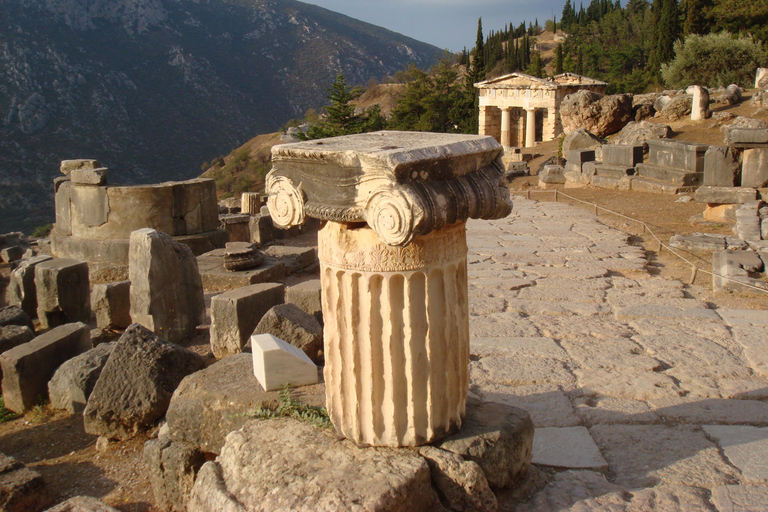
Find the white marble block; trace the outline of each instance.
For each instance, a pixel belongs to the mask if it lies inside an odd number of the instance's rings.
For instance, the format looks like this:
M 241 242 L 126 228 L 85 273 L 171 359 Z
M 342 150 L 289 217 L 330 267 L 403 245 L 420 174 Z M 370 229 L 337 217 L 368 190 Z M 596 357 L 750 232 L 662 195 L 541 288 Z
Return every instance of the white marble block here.
M 260 334 L 251 336 L 251 341 L 253 357 L 254 374 L 265 391 L 279 390 L 288 384 L 292 387 L 318 383 L 318 376 L 317 367 L 305 353 L 300 349 L 270 334 Z

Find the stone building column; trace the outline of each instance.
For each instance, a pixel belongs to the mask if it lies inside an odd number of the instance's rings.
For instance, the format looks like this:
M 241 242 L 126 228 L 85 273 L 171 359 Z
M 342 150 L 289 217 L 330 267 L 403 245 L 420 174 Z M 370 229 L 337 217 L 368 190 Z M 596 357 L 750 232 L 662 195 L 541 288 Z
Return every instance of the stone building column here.
M 328 412 L 336 429 L 359 445 L 398 446 L 418 446 L 441 438 L 460 428 L 465 409 L 468 386 L 469 343 L 467 297 L 466 239 L 464 222 L 415 238 L 407 247 L 395 247 L 384 244 L 370 227 L 351 229 L 344 224 L 329 222 L 320 232 L 318 242 L 325 327 L 325 376 Z
M 491 135 L 486 132 L 487 128 L 487 124 L 488 106 L 479 106 L 478 129 L 478 135 Z
M 535 108 L 525 108 L 526 113 L 525 134 L 525 147 L 531 147 L 535 146 Z
M 507 147 L 512 147 L 511 132 L 511 107 L 506 107 L 501 109 L 501 127 L 500 142 L 502 146 Z
M 241 213 L 246 214 L 255 215 L 260 213 L 261 204 L 260 201 L 260 194 L 257 192 L 244 192 L 241 197 Z
M 547 122 L 544 128 L 543 141 L 549 141 L 554 140 L 557 135 L 557 113 L 555 108 L 551 107 L 547 109 Z

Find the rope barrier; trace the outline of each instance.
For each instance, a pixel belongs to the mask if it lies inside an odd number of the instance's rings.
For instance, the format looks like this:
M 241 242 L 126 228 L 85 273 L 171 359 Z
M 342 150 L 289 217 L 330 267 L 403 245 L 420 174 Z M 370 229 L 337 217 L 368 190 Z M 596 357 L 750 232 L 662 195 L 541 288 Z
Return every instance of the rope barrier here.
M 597 216 L 599 210 L 615 215 L 629 221 L 638 223 L 643 228 L 643 234 L 648 233 L 658 244 L 658 254 L 661 255 L 663 248 L 692 267 L 692 272 L 689 284 L 693 284 L 699 272 L 729 281 L 737 283 L 742 286 L 756 290 L 768 294 L 768 290 L 745 282 L 702 269 L 667 245 L 662 242 L 662 241 L 645 222 L 598 205 L 598 204 L 577 198 L 556 189 L 544 190 L 536 190 L 526 189 L 526 198 L 530 200 L 531 192 L 545 194 L 554 192 L 554 196 L 555 202 L 558 202 L 559 194 L 573 201 L 594 207 L 594 215 Z

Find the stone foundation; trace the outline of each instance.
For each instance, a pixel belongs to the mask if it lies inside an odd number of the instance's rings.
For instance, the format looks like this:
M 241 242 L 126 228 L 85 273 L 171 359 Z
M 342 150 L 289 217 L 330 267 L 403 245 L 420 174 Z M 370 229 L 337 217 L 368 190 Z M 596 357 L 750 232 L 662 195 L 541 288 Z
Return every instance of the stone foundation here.
M 465 411 L 468 386 L 469 346 L 465 223 L 461 222 L 427 235 L 417 237 L 407 247 L 393 247 L 381 242 L 372 228 L 328 222 L 318 235 L 325 322 L 325 374 L 328 410 L 336 429 L 359 445 L 416 446 L 442 438 L 460 428 Z

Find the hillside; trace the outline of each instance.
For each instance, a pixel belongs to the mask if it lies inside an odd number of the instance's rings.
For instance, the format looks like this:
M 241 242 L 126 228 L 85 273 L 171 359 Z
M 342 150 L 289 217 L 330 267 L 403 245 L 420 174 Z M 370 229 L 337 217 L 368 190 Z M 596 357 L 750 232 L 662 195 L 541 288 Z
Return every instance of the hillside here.
M 412 63 L 425 68 L 433 64 L 440 52 L 437 48 L 318 7 L 293 0 L 44 0 L 0 0 L 0 232 L 52 222 L 52 182 L 62 158 L 95 158 L 110 168 L 111 183 L 148 183 L 196 176 L 201 163 L 246 141 L 252 134 L 275 131 L 282 123 L 324 103 L 325 89 L 341 71 L 352 85 L 387 76 Z

